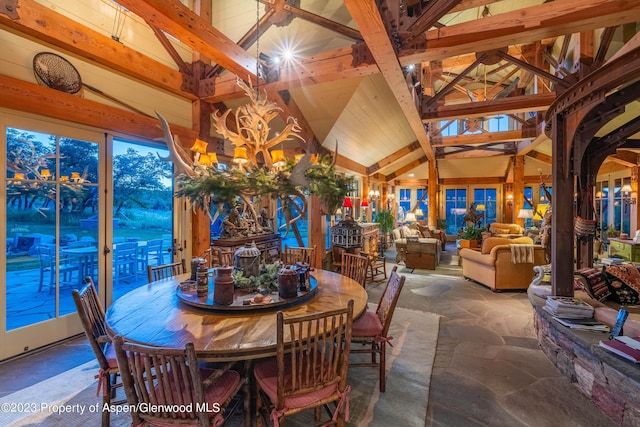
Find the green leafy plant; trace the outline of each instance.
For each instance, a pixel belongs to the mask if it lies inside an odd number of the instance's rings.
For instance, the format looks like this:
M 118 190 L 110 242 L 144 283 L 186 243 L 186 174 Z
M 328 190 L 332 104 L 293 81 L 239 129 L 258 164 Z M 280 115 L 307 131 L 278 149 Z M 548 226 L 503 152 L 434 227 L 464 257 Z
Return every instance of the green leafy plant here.
M 390 210 L 380 210 L 377 214 L 375 222 L 379 224 L 381 231 L 385 233 L 390 232 L 393 230 L 395 219 L 393 215 Z
M 482 240 L 482 233 L 486 231 L 486 228 L 484 227 L 479 228 L 471 226 L 466 226 L 458 231 L 457 235 L 459 239 L 468 240 L 474 240 L 478 241 L 478 242 Z

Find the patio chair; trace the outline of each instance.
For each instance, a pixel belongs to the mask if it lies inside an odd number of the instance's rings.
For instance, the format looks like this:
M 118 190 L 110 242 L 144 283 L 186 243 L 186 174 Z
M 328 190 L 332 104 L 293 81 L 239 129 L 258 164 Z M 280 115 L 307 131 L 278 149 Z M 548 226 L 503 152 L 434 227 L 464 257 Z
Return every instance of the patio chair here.
M 114 246 L 113 264 L 114 266 L 114 282 L 118 284 L 122 276 L 133 276 L 137 282 L 138 247 L 138 242 L 126 242 L 124 243 L 119 243 Z
M 125 399 L 117 400 L 117 389 L 122 387 L 122 383 L 118 381 L 119 371 L 114 349 L 106 332 L 105 313 L 99 300 L 92 278 L 86 277 L 86 284 L 79 292 L 76 288 L 71 292 L 86 336 L 99 364 L 99 372 L 95 377 L 99 378 L 98 387 L 98 394 L 101 390 L 103 394 L 103 402 L 101 406 L 106 404 L 117 405 L 125 403 Z M 102 411 L 102 427 L 110 426 L 110 411 Z
M 151 283 L 151 282 L 163 279 L 186 273 L 187 272 L 185 259 L 181 259 L 181 261 L 173 263 L 162 265 L 155 266 L 147 265 L 147 270 L 148 282 Z
M 55 288 L 56 275 L 59 274 L 61 282 L 70 282 L 74 271 L 79 271 L 79 265 L 71 263 L 65 258 L 61 257 L 57 266 L 56 265 L 56 247 L 51 245 L 42 245 L 37 248 L 39 259 L 39 267 L 40 271 L 38 292 L 42 291 L 46 281 L 50 294 Z
M 353 300 L 349 300 L 347 307 L 343 309 L 285 318 L 282 312 L 277 312 L 277 356 L 256 363 L 254 369 L 257 390 L 256 401 L 257 416 L 269 424 L 269 418 L 273 419 L 275 425 L 282 425 L 284 417 L 309 409 L 315 408 L 316 421 L 320 421 L 321 407 L 325 407 L 331 419 L 322 425 L 334 424 L 341 426 L 348 417 L 348 395 L 350 388 L 346 382 L 353 316 Z M 335 408 L 332 413 L 328 405 L 331 401 L 335 403 Z
M 226 364 L 223 369 L 200 368 L 193 343 L 188 342 L 184 349 L 178 348 L 151 347 L 124 342 L 122 336 L 115 336 L 114 341 L 117 358 L 128 403 L 131 408 L 132 425 L 138 426 L 145 425 L 157 426 L 178 425 L 203 426 L 218 426 L 224 424 L 243 403 L 240 392 L 246 382 L 237 371 L 229 370 L 231 363 Z M 179 409 L 171 411 L 172 407 Z
M 397 266 L 394 266 L 386 285 L 375 312 L 366 311 L 353 325 L 352 343 L 358 343 L 371 348 L 355 348 L 350 352 L 354 354 L 361 353 L 370 353 L 372 358 L 370 363 L 361 362 L 351 363 L 348 365 L 356 367 L 361 366 L 379 367 L 379 388 L 381 392 L 385 392 L 386 382 L 386 344 L 390 342 L 393 337 L 388 336 L 388 332 L 397 302 L 405 281 L 405 276 L 397 275 Z
M 315 258 L 316 246 L 308 248 L 304 247 L 292 247 L 285 245 L 283 256 L 283 262 L 287 265 L 294 265 L 298 262 L 306 263 L 313 267 L 315 264 Z
M 364 289 L 366 280 L 369 265 L 369 259 L 365 256 L 344 252 L 342 253 L 341 270 L 341 274 L 358 282 Z
M 155 239 L 147 241 L 147 242 L 143 252 L 140 256 L 139 259 L 143 269 L 150 265 L 160 265 L 164 264 L 164 260 L 163 243 L 162 239 Z

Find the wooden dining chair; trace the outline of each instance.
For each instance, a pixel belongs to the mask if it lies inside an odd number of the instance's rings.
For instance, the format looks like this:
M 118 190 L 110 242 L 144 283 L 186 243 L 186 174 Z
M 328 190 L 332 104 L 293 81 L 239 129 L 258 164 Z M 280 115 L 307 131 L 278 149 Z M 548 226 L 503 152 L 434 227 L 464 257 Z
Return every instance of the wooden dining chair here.
M 365 256 L 369 259 L 369 261 L 366 280 L 368 281 L 375 282 L 385 280 L 387 279 L 386 264 L 386 260 L 383 255 L 375 254 L 371 254 L 364 252 L 360 252 L 360 255 Z M 380 275 L 383 278 L 379 278 Z
M 92 278 L 87 276 L 85 280 L 86 285 L 80 290 L 74 289 L 71 293 L 86 336 L 99 364 L 99 372 L 95 377 L 99 379 L 98 386 L 98 392 L 102 391 L 103 397 L 103 405 L 119 405 L 125 403 L 125 399 L 117 400 L 117 389 L 123 386 L 118 380 L 119 370 L 114 348 L 106 332 L 105 311 L 99 300 Z M 102 427 L 110 426 L 110 411 L 106 410 L 102 412 Z
M 361 286 L 365 287 L 366 278 L 369 265 L 369 259 L 365 256 L 344 252 L 342 253 L 341 270 L 341 274 L 358 282 Z
M 287 265 L 294 265 L 298 262 L 306 263 L 313 267 L 315 265 L 315 261 L 316 245 L 308 248 L 304 247 L 294 247 L 285 245 L 283 256 L 283 262 Z
M 335 424 L 341 427 L 348 412 L 348 395 L 349 389 L 346 382 L 353 317 L 353 300 L 349 300 L 346 308 L 307 315 L 295 316 L 285 318 L 282 312 L 277 312 L 277 356 L 255 363 L 254 375 L 258 392 L 256 396 L 257 418 L 269 425 L 269 419 L 273 419 L 275 425 L 282 424 L 284 417 L 315 407 L 316 421 L 320 421 L 320 409 L 324 406 L 332 419 L 321 425 Z M 328 407 L 331 402 L 336 403 L 333 411 Z
M 180 261 L 168 264 L 153 266 L 148 264 L 147 269 L 148 283 L 186 273 L 187 272 L 186 263 L 184 258 Z
M 235 262 L 234 257 L 234 252 L 229 250 L 225 250 L 218 248 L 213 248 L 212 251 L 211 263 L 211 267 L 228 266 L 234 266 Z
M 395 308 L 406 278 L 405 276 L 397 274 L 397 266 L 394 266 L 386 285 L 375 312 L 367 311 L 353 324 L 352 343 L 358 343 L 371 348 L 355 348 L 350 351 L 354 354 L 363 353 L 370 353 L 372 358 L 371 363 L 361 362 L 350 363 L 349 366 L 368 366 L 379 367 L 379 390 L 384 393 L 386 386 L 386 345 L 394 337 L 388 336 L 388 333 Z
M 212 369 L 199 366 L 193 343 L 188 342 L 184 349 L 178 348 L 152 347 L 125 342 L 122 336 L 117 335 L 114 339 L 116 354 L 128 403 L 131 407 L 132 426 L 165 426 L 170 425 L 209 426 L 218 426 L 224 424 L 244 402 L 241 391 L 246 382 L 237 371 L 228 369 L 232 363 L 226 364 L 222 369 Z

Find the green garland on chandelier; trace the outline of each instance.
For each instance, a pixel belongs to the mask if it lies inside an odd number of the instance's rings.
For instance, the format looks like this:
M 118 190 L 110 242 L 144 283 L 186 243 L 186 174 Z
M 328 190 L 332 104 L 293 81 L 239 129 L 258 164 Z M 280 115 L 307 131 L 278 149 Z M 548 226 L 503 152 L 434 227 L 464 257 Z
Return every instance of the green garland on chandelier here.
M 228 207 L 235 206 L 238 202 L 238 195 L 243 194 L 253 198 L 267 196 L 288 201 L 291 195 L 303 197 L 309 195 L 319 197 L 327 213 L 333 214 L 341 205 L 349 190 L 349 179 L 336 175 L 331 156 L 318 156 L 317 164 L 313 164 L 304 171 L 304 184 L 300 183 L 300 179 L 292 179 L 292 173 L 297 165 L 295 161 L 289 160 L 279 169 L 271 169 L 261 166 L 252 166 L 243 169 L 234 167 L 226 170 L 222 170 L 214 166 L 208 166 L 202 170 L 195 176 L 180 175 L 177 179 L 178 186 L 176 195 L 190 200 L 191 204 L 209 213 L 211 204 L 221 207 Z

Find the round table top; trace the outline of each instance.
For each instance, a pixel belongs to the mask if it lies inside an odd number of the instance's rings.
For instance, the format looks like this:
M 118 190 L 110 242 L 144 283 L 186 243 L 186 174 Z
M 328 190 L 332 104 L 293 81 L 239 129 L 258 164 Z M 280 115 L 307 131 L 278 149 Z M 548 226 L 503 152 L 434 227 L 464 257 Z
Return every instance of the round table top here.
M 161 280 L 139 287 L 116 300 L 106 312 L 106 320 L 110 335 L 121 335 L 127 340 L 147 345 L 180 348 L 184 348 L 187 342 L 193 342 L 199 357 L 220 360 L 245 360 L 276 355 L 276 311 L 230 314 L 213 312 L 183 304 L 177 296 L 176 289 L 179 283 L 191 275 L 185 274 Z M 360 316 L 367 308 L 367 292 L 356 281 L 336 273 L 323 270 L 316 270 L 311 273 L 318 280 L 318 292 L 313 298 L 299 305 L 282 309 L 286 316 L 292 316 L 317 313 L 346 307 L 349 300 L 354 300 L 354 319 Z

